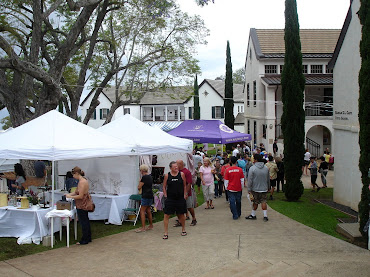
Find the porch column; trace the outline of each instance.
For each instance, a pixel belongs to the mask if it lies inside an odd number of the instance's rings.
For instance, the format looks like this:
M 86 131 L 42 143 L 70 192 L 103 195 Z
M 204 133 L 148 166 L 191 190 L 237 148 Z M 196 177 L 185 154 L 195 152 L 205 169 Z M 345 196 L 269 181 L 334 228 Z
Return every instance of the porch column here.
M 152 120 L 155 121 L 155 107 L 153 106 L 152 108 L 153 116 Z
M 168 108 L 169 107 L 165 106 L 165 121 L 168 121 Z
M 177 107 L 178 111 L 178 117 L 177 115 L 178 119 L 177 121 L 181 121 L 180 118 L 180 110 L 181 112 L 180 106 Z
M 267 151 L 272 153 L 272 145 L 275 138 L 275 123 L 276 119 L 275 108 L 276 105 L 275 92 L 276 87 L 274 87 L 266 86 L 266 101 L 265 105 L 266 115 L 266 119 L 265 124 L 267 125 L 266 132 L 266 142 L 267 142 L 265 146 L 267 150 Z

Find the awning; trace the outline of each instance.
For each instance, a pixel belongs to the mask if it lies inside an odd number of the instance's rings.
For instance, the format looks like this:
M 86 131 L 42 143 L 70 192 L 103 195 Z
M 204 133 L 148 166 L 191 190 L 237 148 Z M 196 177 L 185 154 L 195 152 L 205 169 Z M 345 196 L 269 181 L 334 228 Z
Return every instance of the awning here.
M 331 74 L 320 74 L 322 75 L 309 76 L 305 76 L 306 83 L 304 84 L 307 85 L 333 85 L 333 75 Z M 275 76 L 270 76 L 262 77 L 262 79 L 266 84 L 271 85 L 280 85 L 281 83 L 281 76 L 279 75 Z

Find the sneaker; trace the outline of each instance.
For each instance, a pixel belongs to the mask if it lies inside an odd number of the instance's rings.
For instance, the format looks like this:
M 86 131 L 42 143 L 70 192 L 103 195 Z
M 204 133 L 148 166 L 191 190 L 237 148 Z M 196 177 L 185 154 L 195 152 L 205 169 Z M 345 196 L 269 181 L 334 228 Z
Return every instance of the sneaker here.
M 273 196 L 271 194 L 269 199 L 271 200 L 274 200 Z
M 250 220 L 256 220 L 256 216 L 248 215 L 250 216 L 245 217 L 245 219 Z
M 317 190 L 318 193 L 321 188 L 319 187 L 318 187 Z
M 265 222 L 269 221 L 268 220 L 268 217 L 264 217 L 263 220 Z

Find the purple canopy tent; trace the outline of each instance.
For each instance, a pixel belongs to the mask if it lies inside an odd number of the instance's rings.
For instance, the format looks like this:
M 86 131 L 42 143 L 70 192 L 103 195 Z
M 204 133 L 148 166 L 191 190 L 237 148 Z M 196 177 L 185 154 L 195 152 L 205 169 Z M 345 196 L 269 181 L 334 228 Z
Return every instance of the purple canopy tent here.
M 251 135 L 249 134 L 241 133 L 231 129 L 220 121 L 218 120 L 187 120 L 182 122 L 178 127 L 168 132 L 170 134 L 178 137 L 190 139 L 197 143 L 206 143 L 221 144 L 225 144 L 242 141 L 251 141 Z

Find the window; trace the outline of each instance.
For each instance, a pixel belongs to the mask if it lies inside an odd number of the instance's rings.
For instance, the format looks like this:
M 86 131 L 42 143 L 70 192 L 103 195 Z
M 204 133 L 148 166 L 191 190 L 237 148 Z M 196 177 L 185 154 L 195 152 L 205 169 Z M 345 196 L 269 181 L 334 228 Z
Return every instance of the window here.
M 92 120 L 96 120 L 96 109 L 94 109 L 94 111 L 91 116 L 90 119 Z M 90 109 L 87 109 L 87 113 L 88 113 Z
M 277 72 L 277 65 L 265 65 L 265 74 L 276 74 Z
M 130 108 L 124 108 L 124 116 L 126 114 L 130 114 Z
M 101 120 L 105 120 L 106 119 L 109 112 L 109 109 L 100 109 L 100 118 Z
M 263 136 L 264 139 L 266 139 L 267 128 L 267 124 L 262 124 Z
M 250 134 L 250 121 L 248 118 L 247 125 L 247 133 Z
M 315 74 L 319 73 L 319 74 L 323 73 L 323 66 L 321 65 L 311 65 L 311 74 Z
M 238 114 L 240 111 L 240 106 L 238 106 Z
M 302 72 L 303 74 L 307 74 L 308 72 L 308 65 L 303 65 L 303 69 Z
M 225 118 L 224 117 L 224 107 L 222 106 L 213 106 L 212 109 L 212 118 L 217 119 Z
M 254 145 L 258 144 L 257 143 L 257 139 L 256 141 L 257 137 L 257 123 L 258 122 L 254 121 L 254 126 L 253 135 Z
M 280 65 L 280 74 L 282 74 L 283 70 L 283 65 Z
M 257 101 L 256 97 L 257 99 L 256 94 L 256 81 L 253 81 L 253 97 L 254 103 L 253 101 L 253 106 L 256 107 L 256 102 L 257 104 L 256 99 Z
M 247 87 L 247 107 L 251 106 L 250 105 L 250 87 L 248 82 Z
M 239 112 L 243 113 L 244 111 L 244 106 L 241 106 L 240 109 L 241 111 Z
M 189 107 L 188 114 L 188 118 L 190 119 L 194 119 L 194 108 L 193 107 Z

